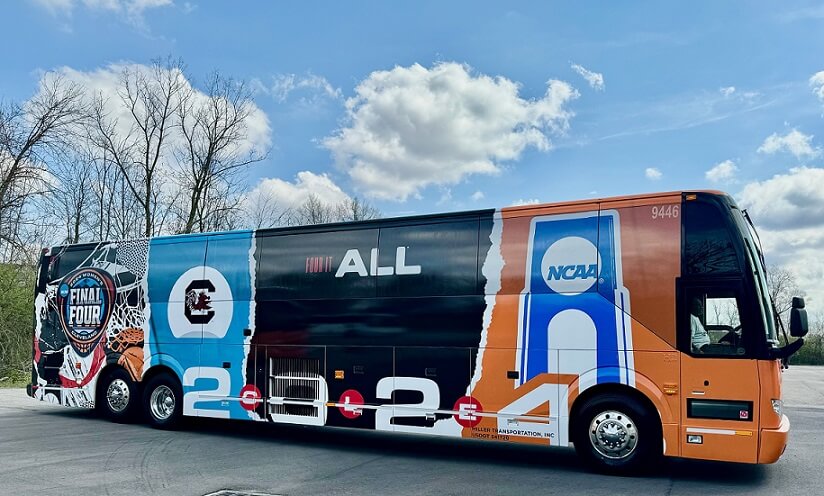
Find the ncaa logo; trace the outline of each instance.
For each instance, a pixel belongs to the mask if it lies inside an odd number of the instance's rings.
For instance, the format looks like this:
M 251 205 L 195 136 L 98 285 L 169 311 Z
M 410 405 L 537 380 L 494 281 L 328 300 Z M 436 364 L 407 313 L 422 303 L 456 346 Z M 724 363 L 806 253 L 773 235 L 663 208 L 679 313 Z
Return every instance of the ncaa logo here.
M 232 320 L 234 303 L 230 287 L 224 276 L 215 268 L 208 266 L 197 266 L 188 270 L 177 279 L 169 295 L 168 320 L 171 333 L 177 338 L 223 338 L 227 333 Z
M 541 263 L 541 269 L 543 280 L 553 292 L 569 295 L 577 295 L 589 290 L 598 279 L 601 265 L 601 259 L 597 249 L 594 244 L 585 238 L 574 236 L 569 236 L 555 241 L 547 250 L 543 256 Z

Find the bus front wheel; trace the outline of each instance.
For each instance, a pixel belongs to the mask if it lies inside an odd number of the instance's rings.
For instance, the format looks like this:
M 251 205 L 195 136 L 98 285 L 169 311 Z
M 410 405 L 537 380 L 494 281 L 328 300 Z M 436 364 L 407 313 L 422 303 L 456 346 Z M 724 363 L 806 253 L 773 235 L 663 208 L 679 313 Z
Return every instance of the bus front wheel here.
M 599 471 L 610 473 L 634 473 L 649 468 L 662 453 L 662 437 L 660 424 L 657 414 L 632 397 L 619 394 L 606 394 L 589 399 L 581 408 L 577 416 L 572 434 L 574 445 L 578 454 L 590 465 Z
M 139 390 L 137 385 L 131 378 L 127 371 L 121 368 L 115 368 L 105 375 L 99 383 L 97 393 L 97 406 L 104 416 L 115 422 L 128 422 L 134 419 L 135 414 L 139 400 Z
M 143 402 L 144 415 L 151 427 L 162 429 L 174 429 L 179 425 L 182 414 L 182 389 L 178 380 L 165 372 L 150 379 L 144 387 Z

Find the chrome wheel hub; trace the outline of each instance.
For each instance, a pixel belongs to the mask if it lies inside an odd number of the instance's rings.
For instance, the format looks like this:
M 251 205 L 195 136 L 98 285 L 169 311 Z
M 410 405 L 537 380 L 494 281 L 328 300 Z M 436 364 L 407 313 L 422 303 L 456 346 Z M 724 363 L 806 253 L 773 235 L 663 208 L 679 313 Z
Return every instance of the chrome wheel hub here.
M 628 456 L 635 450 L 638 440 L 638 431 L 634 422 L 626 414 L 613 410 L 609 410 L 597 415 L 590 424 L 589 435 L 591 443 L 597 452 L 606 458 L 615 459 L 622 459 Z
M 111 411 L 118 413 L 123 411 L 128 407 L 130 399 L 130 394 L 128 384 L 122 379 L 119 378 L 112 381 L 107 388 L 106 395 L 107 404 Z
M 166 420 L 172 416 L 174 412 L 176 403 L 173 391 L 167 385 L 161 385 L 154 389 L 150 397 L 150 409 L 153 416 L 159 420 Z

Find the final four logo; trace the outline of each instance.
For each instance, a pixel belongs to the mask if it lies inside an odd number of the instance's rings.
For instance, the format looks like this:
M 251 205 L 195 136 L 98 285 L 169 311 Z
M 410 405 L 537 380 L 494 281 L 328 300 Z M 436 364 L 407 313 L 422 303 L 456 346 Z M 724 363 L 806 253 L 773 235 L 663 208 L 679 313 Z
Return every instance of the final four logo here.
M 100 341 L 112 312 L 114 298 L 116 293 L 114 281 L 108 273 L 92 268 L 82 268 L 67 274 L 59 286 L 57 294 L 57 303 L 62 326 L 73 349 L 81 356 L 88 356 Z

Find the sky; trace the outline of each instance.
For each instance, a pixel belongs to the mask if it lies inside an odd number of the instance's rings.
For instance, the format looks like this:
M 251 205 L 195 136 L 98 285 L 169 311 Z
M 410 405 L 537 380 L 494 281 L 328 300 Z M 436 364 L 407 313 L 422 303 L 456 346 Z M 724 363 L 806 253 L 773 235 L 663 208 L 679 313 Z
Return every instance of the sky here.
M 731 194 L 750 211 L 762 235 L 768 261 L 790 268 L 808 295 L 808 303 L 824 304 L 824 256 L 824 119 L 824 5 L 805 1 L 765 2 L 698 1 L 679 4 L 656 2 L 472 2 L 207 2 L 171 0 L 32 0 L 0 3 L 0 42 L 6 47 L 0 67 L 0 100 L 22 101 L 32 96 L 44 72 L 55 71 L 109 92 L 118 67 L 147 64 L 159 57 L 179 57 L 187 64 L 187 78 L 196 89 L 214 71 L 249 83 L 256 106 L 248 143 L 268 156 L 248 172 L 248 187 L 297 202 L 313 193 L 330 202 L 353 196 L 366 198 L 389 216 L 687 189 L 719 189 Z

